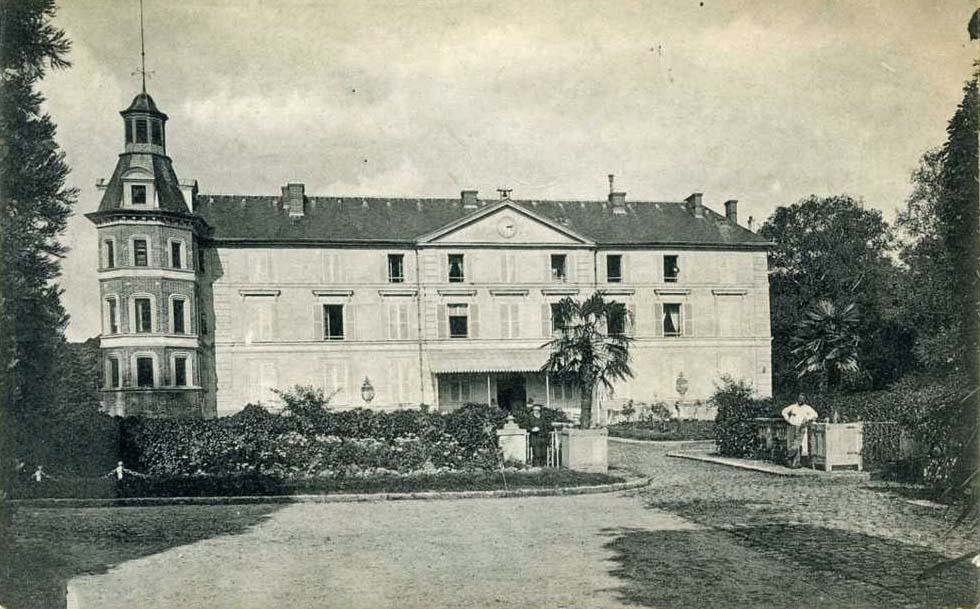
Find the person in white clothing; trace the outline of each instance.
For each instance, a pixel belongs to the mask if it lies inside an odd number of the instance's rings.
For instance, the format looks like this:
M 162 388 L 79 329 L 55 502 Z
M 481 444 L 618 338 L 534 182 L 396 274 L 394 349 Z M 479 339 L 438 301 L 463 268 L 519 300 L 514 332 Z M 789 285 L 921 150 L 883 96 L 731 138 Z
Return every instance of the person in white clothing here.
M 790 424 L 793 435 L 791 445 L 790 466 L 796 468 L 801 467 L 801 462 L 804 458 L 809 462 L 809 424 L 818 418 L 817 412 L 805 402 L 805 396 L 800 393 L 796 403 L 788 405 L 781 412 L 782 417 Z

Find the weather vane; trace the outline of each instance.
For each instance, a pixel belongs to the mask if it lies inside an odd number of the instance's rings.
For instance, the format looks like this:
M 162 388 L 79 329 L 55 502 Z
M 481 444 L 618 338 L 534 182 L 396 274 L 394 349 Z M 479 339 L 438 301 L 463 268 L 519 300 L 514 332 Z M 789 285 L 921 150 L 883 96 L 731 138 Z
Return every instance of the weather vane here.
M 142 92 L 146 94 L 146 79 L 148 75 L 152 76 L 153 72 L 147 72 L 145 64 L 145 54 L 144 31 L 143 8 L 143 0 L 140 0 L 140 33 L 141 55 L 141 68 L 130 75 L 140 74 L 142 79 Z

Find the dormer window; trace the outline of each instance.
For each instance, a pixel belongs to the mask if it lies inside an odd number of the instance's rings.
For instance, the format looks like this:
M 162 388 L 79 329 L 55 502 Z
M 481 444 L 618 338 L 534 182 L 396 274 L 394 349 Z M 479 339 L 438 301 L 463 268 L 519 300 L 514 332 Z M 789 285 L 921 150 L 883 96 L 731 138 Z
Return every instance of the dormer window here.
M 147 203 L 147 187 L 144 185 L 131 185 L 131 200 L 133 206 L 145 206 Z

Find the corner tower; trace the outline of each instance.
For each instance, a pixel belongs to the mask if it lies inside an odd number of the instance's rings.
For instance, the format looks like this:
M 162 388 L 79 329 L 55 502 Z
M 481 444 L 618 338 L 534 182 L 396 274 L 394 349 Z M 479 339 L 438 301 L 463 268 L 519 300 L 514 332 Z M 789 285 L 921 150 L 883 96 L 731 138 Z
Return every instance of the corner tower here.
M 202 376 L 207 364 L 202 361 L 199 281 L 202 240 L 209 230 L 205 222 L 192 212 L 197 183 L 179 183 L 166 150 L 166 116 L 144 89 L 123 112 L 124 148 L 108 183 L 101 181 L 98 186 L 104 191 L 98 211 L 86 215 L 97 227 L 99 239 L 99 274 L 102 323 L 103 404 L 106 412 L 116 415 L 210 417 Z

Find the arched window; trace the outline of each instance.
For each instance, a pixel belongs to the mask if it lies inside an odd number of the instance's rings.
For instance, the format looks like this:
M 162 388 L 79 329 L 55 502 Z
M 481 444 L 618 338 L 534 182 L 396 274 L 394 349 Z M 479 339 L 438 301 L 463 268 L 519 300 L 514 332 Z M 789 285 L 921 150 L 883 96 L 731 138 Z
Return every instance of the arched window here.
M 191 308 L 190 301 L 185 295 L 172 295 L 170 298 L 170 332 L 173 334 L 187 334 L 191 333 Z
M 153 333 L 157 332 L 157 312 L 156 299 L 151 293 L 133 294 L 130 299 L 130 333 Z
M 159 375 L 157 358 L 156 354 L 149 352 L 137 352 L 132 355 L 131 360 L 131 366 L 135 373 L 135 386 L 139 388 L 153 388 L 159 385 Z
M 171 384 L 176 387 L 190 387 L 195 385 L 194 362 L 192 353 L 188 352 L 175 352 L 170 354 L 170 368 L 172 372 L 171 379 Z

